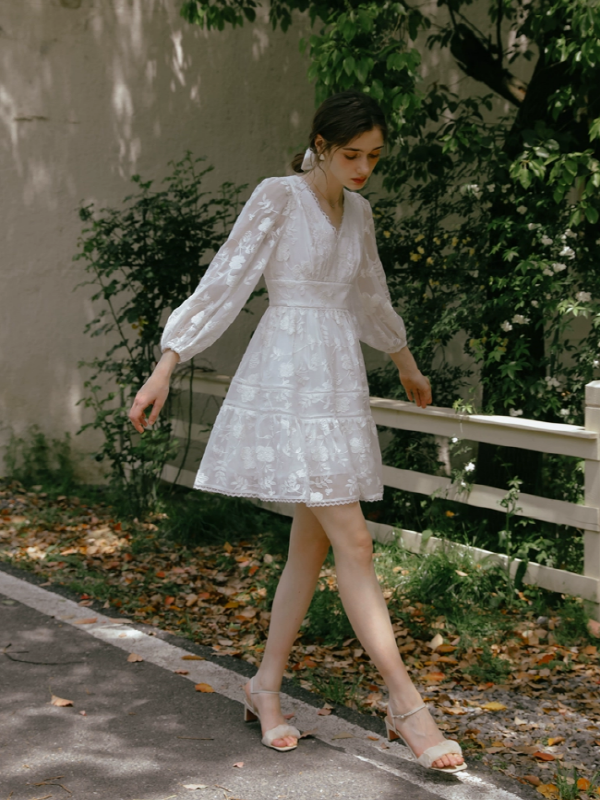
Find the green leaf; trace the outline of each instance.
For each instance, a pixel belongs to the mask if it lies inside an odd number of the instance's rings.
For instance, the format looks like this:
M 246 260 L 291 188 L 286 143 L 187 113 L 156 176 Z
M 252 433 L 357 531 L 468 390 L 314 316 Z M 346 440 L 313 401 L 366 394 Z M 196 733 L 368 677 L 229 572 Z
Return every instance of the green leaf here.
M 532 176 L 530 170 L 525 166 L 521 166 L 518 173 L 518 179 L 524 188 L 528 188 L 530 185 L 532 180 Z
M 352 76 L 355 71 L 356 64 L 355 60 L 353 56 L 348 56 L 350 57 L 345 58 L 343 62 L 343 66 L 348 76 Z
M 599 217 L 599 213 L 597 209 L 592 206 L 585 206 L 585 214 L 586 218 L 590 224 L 594 224 L 598 222 Z
M 600 138 L 600 116 L 590 123 L 589 131 L 589 135 L 590 141 L 594 141 L 595 139 Z

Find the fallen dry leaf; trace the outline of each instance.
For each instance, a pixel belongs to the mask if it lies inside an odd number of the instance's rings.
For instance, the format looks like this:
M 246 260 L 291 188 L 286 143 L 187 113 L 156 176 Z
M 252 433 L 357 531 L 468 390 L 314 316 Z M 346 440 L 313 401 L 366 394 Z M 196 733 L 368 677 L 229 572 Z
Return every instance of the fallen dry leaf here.
M 174 670 L 174 674 L 186 675 L 190 674 L 188 670 L 178 669 L 176 670 Z
M 444 642 L 443 637 L 438 632 L 428 644 L 429 647 L 434 651 L 441 646 Z
M 139 662 L 143 662 L 144 658 L 139 655 L 135 653 L 131 653 L 127 658 L 127 661 L 131 663 Z
M 590 619 L 588 622 L 588 629 L 594 637 L 600 637 L 600 622 Z
M 215 691 L 214 690 L 209 684 L 205 683 L 199 683 L 195 685 L 195 690 L 204 693 L 212 693 Z
M 313 729 L 303 732 L 299 738 L 301 738 L 300 739 L 309 737 L 314 735 L 317 733 L 317 729 Z
M 542 761 L 552 761 L 556 760 L 554 755 L 540 751 L 537 751 L 532 754 L 532 757 Z
M 331 709 L 326 707 L 325 707 L 318 709 L 317 714 L 322 716 L 326 716 L 331 714 Z
M 188 655 L 181 656 L 182 660 L 205 660 L 204 657 L 198 655 L 194 655 L 188 654 Z
M 534 786 L 538 786 L 541 785 L 541 781 L 539 777 L 534 775 L 524 775 L 522 779 L 526 781 L 529 783 Z
M 482 708 L 492 712 L 505 710 L 507 707 L 503 704 L 497 701 L 492 701 L 482 704 Z
M 94 618 L 87 618 L 74 621 L 76 625 L 92 624 L 96 623 L 98 621 L 97 617 L 92 617 Z
M 200 790 L 208 788 L 208 785 L 204 784 L 184 784 L 183 787 L 187 789 L 194 790 Z
M 548 739 L 548 745 L 551 746 L 561 743 L 565 741 L 565 737 L 561 736 L 556 736 L 558 737 L 552 737 Z
M 55 706 L 62 707 L 73 706 L 73 701 L 52 695 L 51 704 Z
M 352 734 L 348 732 L 342 732 L 332 737 L 332 740 L 354 738 L 353 734 Z
M 236 768 L 243 768 L 245 762 L 241 761 L 233 764 L 233 767 Z
M 87 712 L 84 710 L 82 710 L 78 713 L 83 716 L 87 716 Z
M 549 800 L 558 800 L 559 795 L 557 786 L 553 784 L 541 784 L 536 787 L 536 791 L 543 795 L 543 796 Z
M 367 736 L 367 739 L 374 741 L 379 741 L 379 738 L 381 737 L 375 736 L 369 736 L 371 735 Z

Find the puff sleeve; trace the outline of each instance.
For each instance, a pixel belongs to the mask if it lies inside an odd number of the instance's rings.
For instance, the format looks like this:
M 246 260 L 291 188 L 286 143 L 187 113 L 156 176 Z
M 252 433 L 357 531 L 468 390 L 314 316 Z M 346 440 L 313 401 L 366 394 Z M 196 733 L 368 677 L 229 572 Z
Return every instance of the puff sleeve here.
M 161 340 L 161 350 L 170 349 L 179 354 L 181 362 L 187 361 L 213 344 L 224 332 L 238 315 L 258 282 L 279 239 L 286 217 L 289 192 L 285 179 L 271 178 L 261 182 L 256 188 L 242 210 L 236 221 L 229 237 L 216 254 L 193 294 L 171 313 L 164 328 Z
M 374 348 L 389 353 L 395 353 L 407 345 L 405 326 L 402 319 L 393 308 L 383 268 L 378 254 L 373 217 L 371 207 L 367 200 L 357 195 L 360 199 L 363 228 L 361 263 L 349 296 L 350 308 L 354 315 L 358 326 L 359 339 Z

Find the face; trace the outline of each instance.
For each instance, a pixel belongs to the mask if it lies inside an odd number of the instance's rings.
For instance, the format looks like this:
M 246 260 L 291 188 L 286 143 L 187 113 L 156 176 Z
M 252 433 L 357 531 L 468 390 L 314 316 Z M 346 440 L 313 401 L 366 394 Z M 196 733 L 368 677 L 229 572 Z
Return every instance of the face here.
M 357 190 L 363 187 L 370 176 L 380 157 L 384 142 L 383 136 L 380 129 L 376 127 L 356 137 L 343 147 L 333 150 L 326 154 L 325 160 L 322 164 L 324 168 L 344 186 L 351 190 Z M 315 144 L 318 150 L 322 149 L 325 143 L 322 137 L 316 137 Z

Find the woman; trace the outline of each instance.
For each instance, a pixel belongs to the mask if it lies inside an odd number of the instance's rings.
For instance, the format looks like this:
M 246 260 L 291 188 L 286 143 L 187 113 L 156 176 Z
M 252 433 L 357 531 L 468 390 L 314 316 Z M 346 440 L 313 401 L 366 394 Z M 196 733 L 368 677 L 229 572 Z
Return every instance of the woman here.
M 389 615 L 374 571 L 371 537 L 358 502 L 380 500 L 383 492 L 380 448 L 370 408 L 365 369 L 359 339 L 391 355 L 409 399 L 424 409 L 431 401 L 431 388 L 408 349 L 403 321 L 394 311 L 378 254 L 370 204 L 355 191 L 364 187 L 381 154 L 388 128 L 380 108 L 369 96 L 350 90 L 327 99 L 315 113 L 309 149 L 293 161 L 296 176 L 265 179 L 254 191 L 235 224 L 230 237 L 216 255 L 194 294 L 170 315 L 162 336 L 162 359 L 136 397 L 129 416 L 139 433 L 154 423 L 167 396 L 173 368 L 211 345 L 234 320 L 264 272 L 270 303 L 249 344 L 215 422 L 195 482 L 195 488 L 226 494 L 295 503 L 288 559 L 274 599 L 268 638 L 259 671 L 245 687 L 246 720 L 261 719 L 264 744 L 278 750 L 295 749 L 300 733 L 281 716 L 278 691 L 293 642 L 308 609 L 324 559 L 333 546 L 340 596 L 357 637 L 379 670 L 389 689 L 387 727 L 389 738 L 402 737 L 422 765 L 450 773 L 465 768 L 459 744 L 444 739 L 408 675 L 397 648 Z M 143 411 L 152 405 L 149 420 Z

